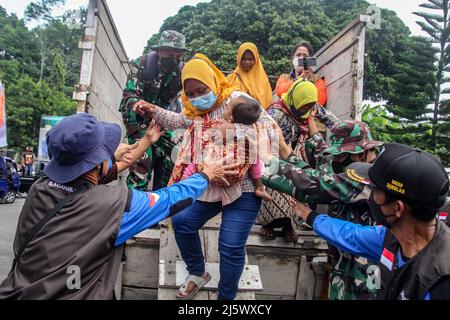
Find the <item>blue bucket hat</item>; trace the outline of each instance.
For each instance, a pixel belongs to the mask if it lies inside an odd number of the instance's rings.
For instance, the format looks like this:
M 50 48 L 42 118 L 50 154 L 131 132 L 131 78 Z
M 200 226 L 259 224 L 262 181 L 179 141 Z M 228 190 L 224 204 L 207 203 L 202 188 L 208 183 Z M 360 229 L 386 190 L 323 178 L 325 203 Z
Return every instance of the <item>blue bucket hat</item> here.
M 94 116 L 86 113 L 79 113 L 65 118 L 57 125 L 48 132 L 47 139 L 48 152 L 51 160 L 45 168 L 44 173 L 53 181 L 63 184 L 72 181 L 91 170 L 104 161 L 112 158 L 121 140 L 121 129 L 119 125 L 108 123 L 98 121 Z

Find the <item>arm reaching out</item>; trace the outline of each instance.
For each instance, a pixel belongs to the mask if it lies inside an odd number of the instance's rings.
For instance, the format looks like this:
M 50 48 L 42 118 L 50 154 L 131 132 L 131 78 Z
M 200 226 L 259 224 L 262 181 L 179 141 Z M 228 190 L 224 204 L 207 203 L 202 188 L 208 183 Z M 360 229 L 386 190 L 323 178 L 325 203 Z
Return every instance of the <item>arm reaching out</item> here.
M 311 210 L 306 204 L 294 201 L 290 202 L 297 215 L 306 221 L 318 235 L 335 246 L 346 252 L 356 255 L 364 257 L 372 261 L 378 261 L 381 257 L 386 230 L 386 228 L 381 226 L 364 226 L 324 215 Z
M 181 128 L 187 128 L 192 122 L 192 120 L 187 119 L 185 115 L 181 113 L 177 113 L 170 111 L 166 110 L 155 105 L 149 103 L 143 100 L 140 100 L 133 105 L 133 109 L 136 113 L 142 117 L 149 119 L 153 119 L 157 123 L 170 130 L 173 130 Z
M 136 143 L 132 145 L 127 148 L 122 145 L 119 147 L 115 154 L 117 162 L 117 169 L 118 173 L 122 172 L 138 161 L 150 146 L 158 141 L 158 140 L 165 132 L 165 130 L 162 130 L 161 125 L 152 123 L 148 128 L 144 137 Z
M 202 173 L 197 173 L 183 181 L 153 192 L 146 192 L 134 190 L 130 190 L 128 196 L 130 205 L 126 208 L 122 218 L 116 242 L 116 246 L 122 245 L 127 240 L 144 230 L 177 213 L 191 205 L 196 199 L 200 197 L 207 188 L 210 182 L 222 180 L 225 176 L 233 175 L 236 165 L 229 165 L 225 166 L 217 164 L 208 166 Z

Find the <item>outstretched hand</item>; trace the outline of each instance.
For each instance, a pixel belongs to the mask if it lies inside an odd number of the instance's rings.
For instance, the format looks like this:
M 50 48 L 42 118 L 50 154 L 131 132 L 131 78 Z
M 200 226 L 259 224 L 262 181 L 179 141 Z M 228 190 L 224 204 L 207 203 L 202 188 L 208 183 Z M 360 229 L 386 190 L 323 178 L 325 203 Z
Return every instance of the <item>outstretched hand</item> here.
M 163 126 L 152 121 L 148 128 L 147 128 L 145 136 L 149 139 L 150 139 L 151 143 L 154 144 L 158 141 L 160 137 L 166 133 L 166 130 L 161 127 Z
M 138 100 L 133 106 L 133 111 L 135 112 L 142 117 L 149 119 L 153 118 L 156 111 L 156 106 L 143 100 Z
M 294 199 L 292 199 L 291 198 L 290 203 L 296 214 L 296 215 L 305 221 L 306 221 L 309 215 L 313 210 L 310 208 L 308 204 L 300 202 Z
M 125 155 L 128 153 L 132 150 L 138 147 L 139 142 L 137 142 L 131 145 L 125 144 L 123 144 L 123 143 L 118 146 L 114 154 L 116 161 L 126 161 Z

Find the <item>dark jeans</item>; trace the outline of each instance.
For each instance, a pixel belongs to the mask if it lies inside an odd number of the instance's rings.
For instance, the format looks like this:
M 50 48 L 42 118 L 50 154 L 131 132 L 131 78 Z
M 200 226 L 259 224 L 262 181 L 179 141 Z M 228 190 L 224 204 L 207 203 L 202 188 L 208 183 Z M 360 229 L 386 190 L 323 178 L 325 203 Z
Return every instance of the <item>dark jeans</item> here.
M 31 176 L 33 173 L 33 165 L 27 165 L 29 164 L 25 165 L 25 175 L 27 176 Z
M 206 222 L 222 211 L 222 221 L 219 236 L 220 270 L 219 293 L 218 298 L 221 300 L 231 300 L 235 299 L 237 293 L 239 280 L 243 271 L 245 260 L 245 247 L 247 239 L 261 206 L 261 198 L 256 197 L 253 193 L 243 193 L 241 197 L 231 204 L 223 207 L 220 202 L 210 203 L 198 201 L 189 207 L 172 217 L 173 225 L 175 233 L 175 237 L 183 259 L 186 263 L 189 274 L 199 276 L 203 275 L 205 271 L 205 263 L 198 231 Z

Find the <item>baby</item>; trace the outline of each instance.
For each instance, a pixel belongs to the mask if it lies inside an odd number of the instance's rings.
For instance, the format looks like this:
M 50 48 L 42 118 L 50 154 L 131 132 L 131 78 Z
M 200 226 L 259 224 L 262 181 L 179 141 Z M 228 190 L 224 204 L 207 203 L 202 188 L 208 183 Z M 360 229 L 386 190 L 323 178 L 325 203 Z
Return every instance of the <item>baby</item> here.
M 255 124 L 259 119 L 261 112 L 261 108 L 257 101 L 247 96 L 241 96 L 233 99 L 229 104 L 224 114 L 224 119 L 231 123 L 237 123 L 247 125 Z M 256 164 L 251 166 L 248 172 L 255 186 L 255 195 L 266 201 L 272 201 L 271 196 L 266 191 L 261 179 L 264 169 L 264 162 L 258 159 Z M 187 167 L 183 173 L 183 180 L 196 172 L 196 166 L 192 164 Z
M 246 96 L 241 96 L 232 100 L 225 111 L 224 118 L 227 122 L 248 125 L 255 124 L 259 119 L 261 112 L 261 108 L 258 102 L 255 100 Z M 270 195 L 266 191 L 261 179 L 264 169 L 264 163 L 259 158 L 256 164 L 252 165 L 249 170 L 249 174 L 255 186 L 255 195 L 266 201 L 271 201 L 272 199 Z

